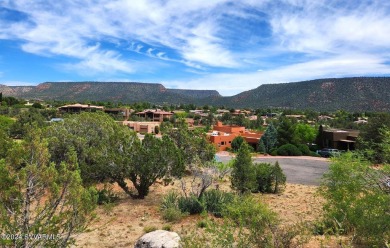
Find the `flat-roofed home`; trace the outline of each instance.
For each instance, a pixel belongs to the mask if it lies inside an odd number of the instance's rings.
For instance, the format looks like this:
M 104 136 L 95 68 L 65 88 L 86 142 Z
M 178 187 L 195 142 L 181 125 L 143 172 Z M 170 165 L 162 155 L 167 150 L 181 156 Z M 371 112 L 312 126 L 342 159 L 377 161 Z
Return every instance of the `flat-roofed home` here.
M 143 111 L 137 113 L 138 116 L 153 121 L 163 122 L 164 118 L 168 118 L 169 120 L 173 114 L 174 113 L 170 112 L 163 111 L 159 109 L 147 109 Z
M 205 111 L 204 110 L 200 110 L 196 109 L 197 110 L 189 110 L 190 113 L 197 114 L 201 114 Z
M 66 105 L 58 108 L 60 112 L 65 113 L 78 113 L 86 111 L 93 112 L 98 110 L 103 112 L 104 108 L 103 106 L 96 106 L 88 104 L 80 104 L 76 103 L 78 104 Z
M 285 115 L 285 117 L 289 118 L 298 119 L 296 120 L 301 120 L 305 118 L 305 115 Z
M 348 129 L 344 130 L 333 129 L 329 129 L 327 130 L 323 130 L 323 134 L 322 135 L 323 139 L 321 145 L 327 148 L 330 148 L 342 150 L 354 150 L 355 146 L 356 140 L 359 134 L 359 130 L 352 130 Z
M 218 151 L 223 151 L 227 149 L 227 148 L 231 148 L 231 144 L 233 139 L 238 136 L 242 136 L 248 144 L 252 146 L 256 150 L 261 137 L 263 133 L 261 132 L 252 132 L 245 130 L 245 127 L 239 126 L 224 125 L 219 120 L 215 126 L 214 124 L 212 133 L 208 134 L 210 142 L 214 144 Z
M 230 113 L 230 111 L 226 109 L 218 109 L 215 111 L 219 114 Z
M 123 121 L 122 124 L 127 126 L 131 129 L 139 133 L 155 133 L 156 131 L 156 126 L 159 127 L 161 123 L 157 122 L 147 122 L 129 121 Z

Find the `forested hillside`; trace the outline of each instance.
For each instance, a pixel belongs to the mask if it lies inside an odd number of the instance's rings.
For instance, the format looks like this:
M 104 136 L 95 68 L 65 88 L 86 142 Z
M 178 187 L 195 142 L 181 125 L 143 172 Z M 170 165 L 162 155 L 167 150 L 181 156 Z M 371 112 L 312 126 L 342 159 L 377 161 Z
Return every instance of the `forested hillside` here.
M 221 96 L 218 91 L 214 90 L 199 90 L 181 89 L 167 89 L 168 92 L 185 96 L 192 98 L 197 98 L 216 97 L 221 97 Z
M 324 110 L 331 111 L 340 109 L 344 109 L 350 111 L 390 111 L 390 77 L 357 77 L 355 78 L 321 79 L 301 82 L 277 84 L 264 84 L 255 89 L 243 92 L 234 96 L 217 99 L 212 97 L 204 100 L 215 105 L 224 105 L 228 107 L 235 107 L 239 108 L 243 107 L 262 108 L 274 107 L 303 109 Z
M 231 97 L 223 97 L 215 90 L 191 90 L 169 89 L 160 84 L 117 82 L 48 82 L 33 86 L 20 87 L 0 85 L 0 91 L 5 96 L 13 96 L 28 99 L 34 98 L 79 101 L 106 101 L 130 103 L 137 102 L 150 102 L 156 104 L 166 103 L 170 104 L 191 103 L 198 105 L 206 105 L 223 106 L 231 108 L 267 108 L 271 107 L 322 110 L 331 111 L 341 109 L 352 111 L 390 111 L 390 77 L 355 77 L 355 78 L 321 79 L 301 82 L 277 84 L 264 84 L 255 89 L 243 92 Z
M 0 91 L 6 96 L 11 96 L 29 99 L 58 100 L 81 101 L 100 101 L 123 102 L 131 103 L 134 102 L 171 103 L 173 104 L 194 102 L 193 98 L 202 98 L 213 95 L 219 96 L 218 91 L 198 90 L 176 90 L 166 89 L 162 84 L 140 83 L 116 82 L 46 82 L 34 87 L 26 87 L 22 92 L 21 87 L 7 86 L 0 85 Z

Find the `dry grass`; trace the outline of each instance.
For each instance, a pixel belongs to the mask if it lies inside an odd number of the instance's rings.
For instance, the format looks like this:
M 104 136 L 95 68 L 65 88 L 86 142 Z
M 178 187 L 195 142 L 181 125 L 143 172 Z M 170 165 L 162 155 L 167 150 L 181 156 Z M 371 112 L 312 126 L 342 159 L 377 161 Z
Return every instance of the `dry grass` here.
M 168 224 L 161 217 L 159 210 L 159 205 L 163 196 L 170 190 L 179 188 L 179 184 L 177 181 L 175 185 L 165 186 L 160 184 L 156 184 L 151 187 L 150 194 L 143 200 L 137 200 L 131 199 L 124 194 L 117 186 L 113 189 L 120 194 L 121 199 L 116 205 L 111 208 L 100 206 L 97 210 L 97 214 L 98 218 L 94 221 L 87 232 L 79 235 L 76 239 L 77 240 L 76 247 L 132 247 L 138 238 L 144 234 L 144 230 L 150 227 L 154 227 L 162 229 Z M 277 195 L 265 194 L 267 195 L 256 194 L 256 197 L 262 198 L 280 217 L 285 224 L 292 224 L 301 221 L 309 221 L 317 219 L 321 214 L 322 199 L 316 195 L 316 191 L 317 187 L 301 185 L 287 184 L 285 191 Z M 176 223 L 170 223 L 170 227 L 172 231 L 181 232 L 187 229 L 196 227 L 198 221 L 203 218 L 200 216 L 189 216 Z M 334 247 L 325 245 L 329 243 L 327 240 L 321 241 L 322 237 L 314 237 L 306 247 L 309 248 L 319 247 Z M 219 183 L 220 188 L 224 190 L 230 190 L 229 181 Z

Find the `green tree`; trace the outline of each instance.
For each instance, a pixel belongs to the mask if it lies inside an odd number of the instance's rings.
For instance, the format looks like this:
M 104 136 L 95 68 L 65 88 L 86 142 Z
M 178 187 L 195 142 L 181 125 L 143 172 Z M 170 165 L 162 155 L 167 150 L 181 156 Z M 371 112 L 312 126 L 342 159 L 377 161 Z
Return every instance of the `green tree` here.
M 264 154 L 266 154 L 266 148 L 262 139 L 260 139 L 259 142 L 257 149 L 258 152 Z
M 5 158 L 7 154 L 9 149 L 11 148 L 12 144 L 13 141 L 9 138 L 6 132 L 0 129 L 0 159 Z
M 295 126 L 293 135 L 294 137 L 293 139 L 295 144 L 305 144 L 314 142 L 316 137 L 317 133 L 316 129 L 310 125 L 309 124 L 297 123 Z
M 132 168 L 129 170 L 128 177 L 132 182 L 138 193 L 137 195 L 131 194 L 134 198 L 143 199 L 149 192 L 150 186 L 158 179 L 165 177 L 181 177 L 185 169 L 180 152 L 172 140 L 165 136 L 161 139 L 155 137 L 149 134 L 147 134 L 142 142 L 142 146 L 137 149 Z
M 42 136 L 39 130 L 30 130 L 26 140 L 19 144 L 22 148 L 10 151 L 21 158 L 24 167 L 19 168 L 7 160 L 0 160 L 0 228 L 2 233 L 17 235 L 21 239 L 0 239 L 0 245 L 19 247 L 65 247 L 74 243 L 74 235 L 84 231 L 91 218 L 91 214 L 96 205 L 96 191 L 92 189 L 87 189 L 83 187 L 74 152 L 68 153 L 65 160 L 57 167 L 49 161 L 47 142 Z M 50 237 L 33 238 L 39 235 L 51 235 Z
M 232 116 L 230 112 L 228 113 L 224 113 L 221 117 L 221 121 L 228 124 L 233 124 L 231 123 L 232 119 Z
M 81 171 L 81 175 L 85 184 L 91 184 L 99 182 L 116 182 L 129 196 L 136 197 L 130 190 L 126 182 L 136 163 L 137 154 L 141 145 L 139 140 L 135 133 L 127 127 L 116 124 L 111 117 L 103 113 L 82 113 L 78 115 L 73 115 L 68 118 L 65 118 L 64 122 L 54 124 L 49 127 L 46 134 L 49 138 L 49 147 L 52 161 L 57 165 L 64 160 L 64 155 L 71 150 L 75 150 Z
M 20 104 L 20 101 L 17 99 L 11 96 L 7 97 L 3 97 L 3 102 L 4 100 L 7 106 L 11 106 L 15 105 Z
M 243 142 L 233 163 L 233 168 L 231 174 L 231 187 L 241 193 L 245 193 L 245 192 L 253 190 L 255 187 L 256 180 L 256 176 L 250 152 L 251 150 L 249 146 L 246 142 Z
M 7 133 L 9 133 L 9 131 L 11 127 L 14 123 L 15 121 L 9 117 L 2 115 L 0 115 L 0 130 L 2 130 Z
M 42 109 L 43 109 L 43 108 L 42 104 L 35 102 L 37 103 L 33 103 L 32 106 L 33 108 Z
M 384 157 L 384 153 L 382 149 L 382 145 L 384 137 L 381 130 L 384 128 L 390 128 L 390 114 L 386 113 L 382 113 L 377 115 L 370 118 L 368 124 L 364 126 L 359 135 L 357 142 L 357 148 L 362 151 L 367 151 L 367 158 L 376 163 L 381 163 L 385 162 Z
M 30 111 L 21 112 L 17 117 L 17 121 L 11 126 L 10 131 L 12 137 L 19 138 L 23 138 L 26 134 L 26 130 L 27 130 L 34 124 L 36 124 L 38 128 L 46 126 L 45 119 L 40 113 L 38 109 L 32 108 L 28 110 Z
M 267 128 L 265 132 L 260 139 L 260 141 L 263 142 L 263 143 L 265 147 L 265 151 L 266 153 L 270 153 L 271 150 L 276 147 L 278 139 L 278 132 L 277 130 L 272 123 L 270 123 Z
M 381 128 L 380 131 L 382 138 L 382 142 L 380 145 L 380 149 L 383 153 L 382 159 L 386 162 L 384 163 L 390 164 L 390 128 L 386 128 Z
M 280 166 L 278 161 L 276 161 L 273 167 L 272 174 L 271 172 L 272 180 L 274 181 L 272 194 L 273 193 L 280 193 L 285 186 L 286 182 L 286 176 Z
M 285 186 L 286 181 L 286 177 L 277 160 L 274 165 L 267 163 L 258 163 L 254 164 L 255 171 L 256 175 L 256 191 L 264 193 L 278 193 L 282 191 Z
M 280 120 L 280 122 L 277 128 L 278 138 L 278 146 L 281 146 L 287 144 L 295 144 L 294 139 L 294 131 L 295 127 L 293 122 L 288 118 L 282 117 Z
M 198 130 L 190 131 L 186 128 L 179 128 L 177 129 L 169 129 L 166 133 L 174 142 L 181 152 L 183 160 L 186 166 L 192 167 L 201 164 L 212 161 L 215 155 L 215 148 L 208 140 L 205 134 Z
M 235 137 L 232 141 L 231 146 L 233 151 L 236 152 L 240 149 L 241 145 L 245 142 L 244 138 L 242 136 L 239 136 Z

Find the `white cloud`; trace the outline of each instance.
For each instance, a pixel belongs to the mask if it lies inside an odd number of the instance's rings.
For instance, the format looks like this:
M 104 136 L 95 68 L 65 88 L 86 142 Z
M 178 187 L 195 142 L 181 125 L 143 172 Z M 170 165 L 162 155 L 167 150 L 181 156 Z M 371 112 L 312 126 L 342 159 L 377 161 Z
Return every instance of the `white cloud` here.
M 21 81 L 4 81 L 6 82 L 2 82 L 1 84 L 9 86 L 34 86 L 38 83 L 31 82 Z
M 160 66 L 164 63 L 148 63 L 147 69 L 143 68 L 141 62 L 128 55 L 127 45 L 121 45 L 126 52 L 122 53 L 111 45 L 130 44 L 129 50 L 166 63 L 180 63 L 188 66 L 187 71 L 201 76 L 197 79 L 170 82 L 184 88 L 215 88 L 228 94 L 257 87 L 260 83 L 285 82 L 323 77 L 359 75 L 389 74 L 388 67 L 385 62 L 390 60 L 388 52 L 390 45 L 390 2 L 381 0 L 362 1 L 294 0 L 244 0 L 240 1 L 220 0 L 177 1 L 171 0 L 160 1 L 148 0 L 90 0 L 82 1 L 8 0 L 3 2 L 2 6 L 23 12 L 28 15 L 28 20 L 21 22 L 9 22 L 0 19 L 0 39 L 20 40 L 24 51 L 45 56 L 64 56 L 77 60 L 72 64 L 66 64 L 65 69 L 88 75 L 103 73 L 113 74 L 119 73 L 146 73 L 152 66 Z M 262 34 L 263 26 L 247 26 L 242 22 L 258 20 L 267 22 L 270 33 Z M 225 21 L 231 21 L 230 26 L 238 33 L 229 34 Z M 240 30 L 246 30 L 249 37 L 240 37 Z M 232 72 L 228 73 L 215 73 L 216 68 Z M 240 51 L 236 46 L 236 42 L 241 42 Z
M 208 20 L 209 11 L 225 1 L 196 1 L 196 3 L 182 3 L 175 1 L 158 2 L 137 0 L 133 1 L 118 0 L 114 1 L 101 1 L 97 4 L 91 1 L 85 1 L 79 4 L 68 0 L 57 2 L 16 0 L 4 5 L 11 8 L 27 13 L 33 25 L 24 23 L 11 24 L 16 27 L 1 30 L 1 37 L 21 39 L 25 42 L 22 48 L 27 52 L 43 55 L 65 55 L 88 60 L 89 53 L 83 51 L 92 49 L 96 46 L 88 42 L 104 41 L 111 37 L 125 40 L 132 39 L 138 39 L 151 45 L 166 46 L 176 50 L 186 60 L 219 67 L 230 67 L 236 65 L 229 50 L 216 41 L 215 31 L 212 27 L 215 20 Z M 139 45 L 133 49 L 138 52 L 142 49 L 143 45 Z
M 76 71 L 80 74 L 88 76 L 92 76 L 99 72 L 103 72 L 107 74 L 115 74 L 116 71 L 131 73 L 133 72 L 133 68 L 134 66 L 127 62 L 121 60 L 120 55 L 112 51 L 107 51 L 105 52 L 93 53 L 91 54 L 80 62 L 75 64 L 64 64 L 63 67 L 67 70 Z
M 320 1 L 286 1 L 293 4 L 286 8 L 277 9 L 273 9 L 270 22 L 273 28 L 274 36 L 279 39 L 281 46 L 288 50 L 308 53 L 317 55 L 326 52 L 338 54 L 354 51 L 371 51 L 381 47 L 388 47 L 390 42 L 390 26 L 389 5 L 381 1 L 370 1 L 371 3 L 363 1 L 355 1 L 345 8 L 336 5 L 348 4 L 335 1 Z

